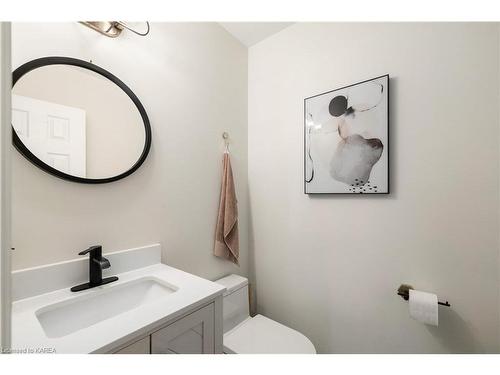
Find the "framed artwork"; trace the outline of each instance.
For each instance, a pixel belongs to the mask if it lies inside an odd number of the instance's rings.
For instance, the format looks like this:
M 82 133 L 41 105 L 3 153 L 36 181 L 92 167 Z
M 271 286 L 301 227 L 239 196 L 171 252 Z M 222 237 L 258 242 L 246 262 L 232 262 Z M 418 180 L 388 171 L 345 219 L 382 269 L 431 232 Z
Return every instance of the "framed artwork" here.
M 309 194 L 389 194 L 389 75 L 384 75 L 304 99 L 304 193 Z

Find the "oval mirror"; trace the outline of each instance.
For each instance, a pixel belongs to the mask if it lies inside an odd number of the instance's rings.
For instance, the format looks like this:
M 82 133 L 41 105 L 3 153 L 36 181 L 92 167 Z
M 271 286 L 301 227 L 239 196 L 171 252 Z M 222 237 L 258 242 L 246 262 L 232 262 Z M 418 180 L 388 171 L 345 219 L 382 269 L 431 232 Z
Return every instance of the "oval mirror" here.
M 144 108 L 135 94 L 119 79 L 107 71 L 89 62 L 68 57 L 46 57 L 31 61 L 19 67 L 13 72 L 12 111 L 13 141 L 16 148 L 31 162 L 43 170 L 63 179 L 84 183 L 107 183 L 126 177 L 138 169 L 147 157 L 151 143 L 151 131 L 149 121 Z

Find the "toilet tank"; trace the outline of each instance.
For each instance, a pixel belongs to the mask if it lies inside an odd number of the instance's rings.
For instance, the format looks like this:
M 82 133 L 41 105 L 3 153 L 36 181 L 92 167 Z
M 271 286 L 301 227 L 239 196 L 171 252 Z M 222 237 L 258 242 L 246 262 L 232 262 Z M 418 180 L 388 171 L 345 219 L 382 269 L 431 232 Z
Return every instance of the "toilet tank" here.
M 226 291 L 223 298 L 223 326 L 224 334 L 246 319 L 249 318 L 249 304 L 248 285 L 248 281 L 246 278 L 233 274 L 215 281 L 217 283 L 226 287 Z

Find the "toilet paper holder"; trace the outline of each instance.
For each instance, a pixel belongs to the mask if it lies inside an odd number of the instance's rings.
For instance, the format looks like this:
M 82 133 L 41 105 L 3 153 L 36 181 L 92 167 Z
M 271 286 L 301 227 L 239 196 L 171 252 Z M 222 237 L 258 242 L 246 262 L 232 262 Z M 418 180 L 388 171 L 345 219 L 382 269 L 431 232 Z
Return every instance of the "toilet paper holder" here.
M 411 289 L 415 289 L 411 286 L 406 284 L 401 284 L 397 291 L 397 295 L 401 296 L 404 300 L 408 301 L 409 299 L 409 290 Z M 442 302 L 438 301 L 438 304 L 441 305 L 449 307 L 451 306 L 448 301 L 444 302 Z

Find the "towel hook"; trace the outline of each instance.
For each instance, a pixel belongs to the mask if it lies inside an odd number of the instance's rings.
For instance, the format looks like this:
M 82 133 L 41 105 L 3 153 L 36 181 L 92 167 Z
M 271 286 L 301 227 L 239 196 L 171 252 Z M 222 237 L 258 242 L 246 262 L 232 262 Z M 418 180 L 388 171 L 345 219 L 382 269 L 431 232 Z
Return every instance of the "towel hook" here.
M 227 132 L 223 132 L 222 135 L 223 140 L 224 138 L 225 146 L 225 151 L 228 152 L 229 152 L 229 134 Z

